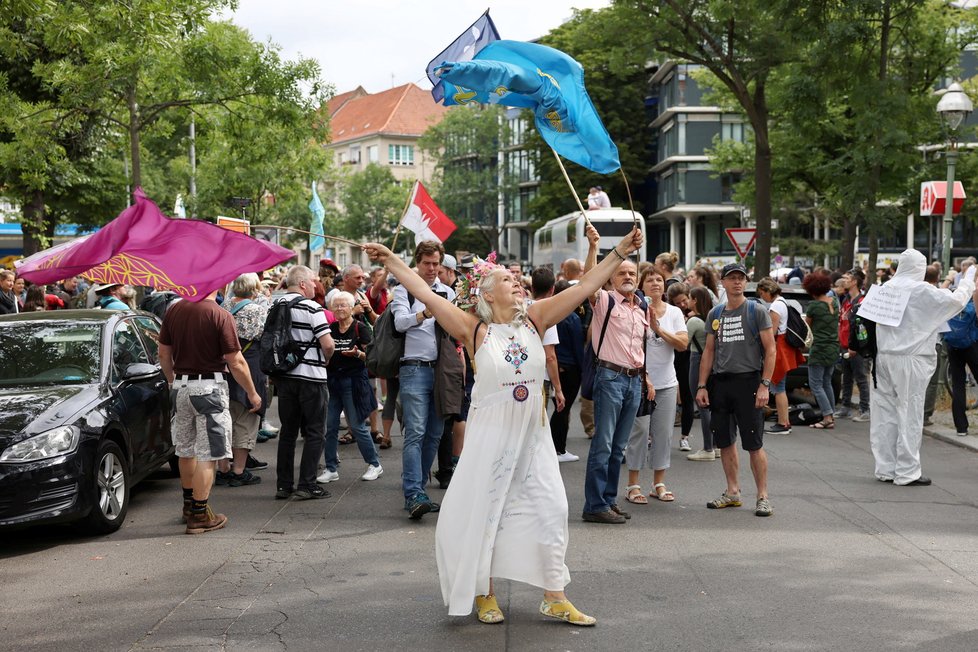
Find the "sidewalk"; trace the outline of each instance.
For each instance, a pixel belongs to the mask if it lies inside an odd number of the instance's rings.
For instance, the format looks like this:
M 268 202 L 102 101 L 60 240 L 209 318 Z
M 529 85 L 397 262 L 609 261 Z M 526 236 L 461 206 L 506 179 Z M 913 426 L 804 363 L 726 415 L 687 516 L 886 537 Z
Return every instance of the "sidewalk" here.
M 951 423 L 951 416 L 950 411 L 936 411 L 932 417 L 932 424 L 924 427 L 922 432 L 926 435 L 950 444 L 978 452 L 978 428 L 972 428 L 968 436 L 958 436 L 953 425 L 945 425 Z

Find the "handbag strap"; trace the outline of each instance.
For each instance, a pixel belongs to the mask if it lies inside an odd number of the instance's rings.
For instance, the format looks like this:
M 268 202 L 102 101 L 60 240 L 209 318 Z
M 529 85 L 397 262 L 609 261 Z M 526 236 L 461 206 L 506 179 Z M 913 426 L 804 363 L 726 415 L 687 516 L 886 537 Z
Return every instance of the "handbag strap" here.
M 599 337 L 599 342 L 597 350 L 595 352 L 595 356 L 598 357 L 603 343 L 610 318 L 611 312 L 615 304 L 613 296 L 609 293 L 608 298 L 609 302 L 607 310 Z

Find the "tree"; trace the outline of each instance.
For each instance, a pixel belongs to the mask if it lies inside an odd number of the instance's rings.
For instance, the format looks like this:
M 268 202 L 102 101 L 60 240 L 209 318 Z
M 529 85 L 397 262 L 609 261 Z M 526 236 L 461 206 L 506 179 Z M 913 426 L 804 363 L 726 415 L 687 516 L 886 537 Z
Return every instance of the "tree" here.
M 399 183 L 388 168 L 371 162 L 363 170 L 351 174 L 340 183 L 340 194 L 344 210 L 342 216 L 336 218 L 337 230 L 345 236 L 358 241 L 382 242 L 391 239 L 399 222 L 410 183 Z
M 515 186 L 512 174 L 504 166 L 501 171 L 498 164 L 500 150 L 505 149 L 510 141 L 508 124 L 502 107 L 495 105 L 481 107 L 470 105 L 456 108 L 446 113 L 440 122 L 428 128 L 419 140 L 418 145 L 426 154 L 436 160 L 435 172 L 432 182 L 432 196 L 441 209 L 455 222 L 459 229 L 473 228 L 480 231 L 490 248 L 495 248 L 499 235 L 497 208 L 500 195 L 512 192 Z

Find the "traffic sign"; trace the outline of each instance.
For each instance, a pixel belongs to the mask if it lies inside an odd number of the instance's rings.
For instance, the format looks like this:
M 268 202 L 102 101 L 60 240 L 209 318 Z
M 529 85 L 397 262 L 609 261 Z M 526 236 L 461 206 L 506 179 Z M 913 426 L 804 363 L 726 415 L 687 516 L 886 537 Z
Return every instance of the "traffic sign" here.
M 740 257 L 745 258 L 753 247 L 756 239 L 756 228 L 728 228 L 724 231 Z
M 942 216 L 945 210 L 947 193 L 947 181 L 927 181 L 921 183 L 920 216 Z M 959 214 L 966 196 L 963 185 L 960 181 L 955 181 L 954 186 L 952 213 Z
M 242 219 L 223 216 L 217 216 L 216 223 L 223 228 L 234 231 L 250 235 L 250 221 Z

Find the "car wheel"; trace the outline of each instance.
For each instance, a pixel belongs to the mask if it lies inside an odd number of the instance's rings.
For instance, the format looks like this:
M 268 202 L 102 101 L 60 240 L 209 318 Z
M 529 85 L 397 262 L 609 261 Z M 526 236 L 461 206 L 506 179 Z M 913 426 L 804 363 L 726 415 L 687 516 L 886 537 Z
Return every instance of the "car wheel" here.
M 107 534 L 118 530 L 124 521 L 128 509 L 129 497 L 129 469 L 127 461 L 122 451 L 116 443 L 110 440 L 105 440 L 99 446 L 96 456 L 92 482 L 93 486 L 94 504 L 84 523 L 84 530 L 94 534 Z

